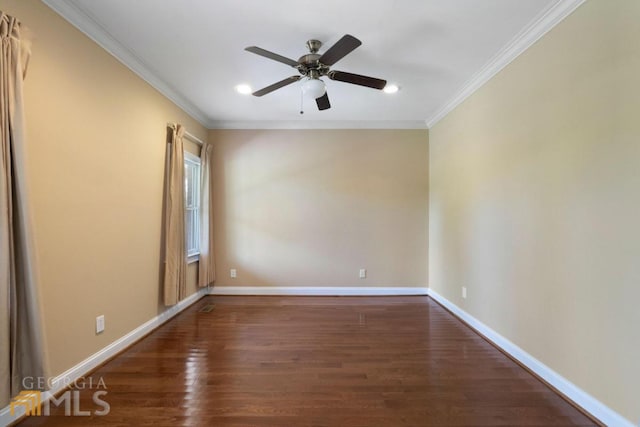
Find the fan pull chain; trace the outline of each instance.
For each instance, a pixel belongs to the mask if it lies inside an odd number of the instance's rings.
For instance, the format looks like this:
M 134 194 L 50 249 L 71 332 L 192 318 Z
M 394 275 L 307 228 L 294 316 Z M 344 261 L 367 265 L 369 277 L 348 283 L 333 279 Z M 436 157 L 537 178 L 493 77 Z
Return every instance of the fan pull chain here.
M 300 112 L 301 115 L 305 114 L 304 113 L 303 105 L 304 95 L 303 90 L 300 91 L 301 95 Z

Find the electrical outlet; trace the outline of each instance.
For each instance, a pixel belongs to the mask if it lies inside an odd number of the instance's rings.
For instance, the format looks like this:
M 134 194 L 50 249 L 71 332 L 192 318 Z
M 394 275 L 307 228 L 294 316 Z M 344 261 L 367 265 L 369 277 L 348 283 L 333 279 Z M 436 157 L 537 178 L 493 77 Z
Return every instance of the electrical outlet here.
M 360 269 L 359 272 L 359 278 L 362 279 L 366 278 L 366 269 Z
M 230 269 L 230 276 L 231 278 L 235 278 L 237 277 L 237 273 L 236 269 Z
M 103 315 L 99 315 L 101 316 L 96 317 L 96 334 L 98 334 L 102 333 L 105 329 L 105 316 Z
M 466 287 L 462 287 L 462 298 L 465 299 L 467 298 L 467 289 Z

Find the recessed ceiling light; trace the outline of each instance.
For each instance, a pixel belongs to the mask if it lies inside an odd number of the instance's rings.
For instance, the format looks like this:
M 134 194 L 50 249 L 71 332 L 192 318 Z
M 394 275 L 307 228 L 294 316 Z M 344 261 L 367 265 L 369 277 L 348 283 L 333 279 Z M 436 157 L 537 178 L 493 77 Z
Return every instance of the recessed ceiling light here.
M 251 94 L 252 93 L 252 89 L 249 85 L 245 84 L 240 84 L 236 86 L 235 85 L 235 90 L 239 93 L 245 95 Z
M 397 85 L 393 84 L 387 84 L 383 89 L 384 92 L 390 94 L 392 94 L 398 92 L 399 88 Z

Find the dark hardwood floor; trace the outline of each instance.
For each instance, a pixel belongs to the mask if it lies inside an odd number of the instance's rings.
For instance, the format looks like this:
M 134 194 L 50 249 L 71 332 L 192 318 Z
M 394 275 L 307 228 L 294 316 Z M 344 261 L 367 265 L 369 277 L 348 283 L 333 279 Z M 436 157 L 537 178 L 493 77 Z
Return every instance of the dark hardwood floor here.
M 107 416 L 64 417 L 64 409 L 53 409 L 49 417 L 29 417 L 20 426 L 42 425 L 61 426 L 85 425 L 154 426 L 249 426 L 308 427 L 333 426 L 540 426 L 596 425 L 557 394 L 466 326 L 428 297 L 206 297 L 166 324 L 91 374 L 95 385 L 102 376 L 108 392 L 102 399 L 111 405 Z M 92 401 L 93 390 L 81 390 L 80 409 L 91 411 L 103 409 Z M 215 304 L 211 312 L 198 312 L 208 304 Z

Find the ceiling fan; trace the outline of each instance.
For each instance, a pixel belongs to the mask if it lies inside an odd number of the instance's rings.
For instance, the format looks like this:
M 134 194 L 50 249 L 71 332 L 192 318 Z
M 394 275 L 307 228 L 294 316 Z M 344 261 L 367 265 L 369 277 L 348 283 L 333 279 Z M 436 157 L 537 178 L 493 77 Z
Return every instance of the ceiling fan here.
M 323 54 L 318 53 L 322 45 L 320 41 L 314 39 L 306 41 L 306 45 L 310 52 L 302 56 L 296 61 L 280 55 L 255 46 L 244 48 L 249 52 L 286 64 L 296 69 L 301 74 L 289 77 L 254 92 L 254 96 L 260 97 L 276 90 L 305 78 L 303 89 L 304 93 L 315 99 L 319 110 L 325 110 L 331 107 L 324 82 L 319 78 L 325 76 L 332 80 L 373 88 L 380 90 L 386 86 L 386 80 L 340 71 L 331 70 L 330 67 L 361 45 L 361 41 L 348 34 L 344 36 Z

